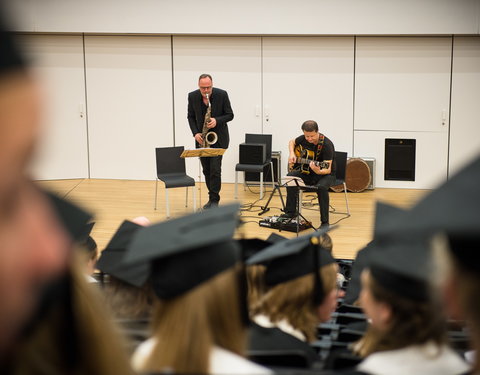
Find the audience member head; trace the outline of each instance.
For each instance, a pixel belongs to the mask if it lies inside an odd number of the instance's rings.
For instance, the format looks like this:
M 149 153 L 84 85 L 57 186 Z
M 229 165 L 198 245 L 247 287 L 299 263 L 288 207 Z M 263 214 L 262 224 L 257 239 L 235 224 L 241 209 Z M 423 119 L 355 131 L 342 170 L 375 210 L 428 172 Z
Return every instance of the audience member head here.
M 238 355 L 243 354 L 245 342 L 245 297 L 242 292 L 239 265 L 241 259 L 239 244 L 232 239 L 238 220 L 237 214 L 238 206 L 224 206 L 210 210 L 140 229 L 129 246 L 125 263 L 149 261 L 151 265 L 151 284 L 158 299 L 153 318 L 153 332 L 155 344 L 144 362 L 133 359 L 134 367 L 140 371 L 161 371 L 166 369 L 180 373 L 208 373 L 210 368 L 210 354 L 215 345 Z
M 264 281 L 265 266 L 258 264 L 245 266 L 245 271 L 247 286 L 247 294 L 249 311 L 251 307 L 256 305 L 261 296 L 266 292 L 267 288 Z M 254 255 L 272 245 L 276 241 L 278 241 L 285 238 L 279 236 L 273 238 L 271 242 L 270 239 L 262 240 L 257 238 L 243 239 L 237 240 L 241 248 L 242 258 L 244 262 Z
M 253 313 L 265 315 L 274 323 L 285 320 L 296 329 L 302 332 L 309 342 L 316 338 L 316 328 L 319 322 L 330 320 L 331 313 L 335 310 L 337 302 L 336 276 L 338 267 L 335 261 L 327 251 L 318 246 L 318 237 L 305 236 L 294 239 L 280 242 L 270 247 L 249 259 L 247 264 L 263 264 L 265 268 L 265 284 L 269 288 L 253 309 Z
M 432 341 L 439 347 L 444 344 L 446 335 L 445 317 L 441 312 L 438 296 L 432 289 L 429 281 L 431 268 L 430 259 L 430 254 L 426 246 L 417 241 L 410 243 L 398 243 L 384 248 L 377 252 L 375 257 L 371 259 L 362 273 L 362 289 L 360 295 L 360 304 L 371 322 L 366 334 L 356 347 L 356 351 L 363 357 L 376 352 L 404 348 L 412 345 L 421 345 Z
M 122 375 L 133 374 L 122 340 L 113 324 L 111 317 L 101 302 L 96 289 L 92 289 L 85 279 L 83 270 L 79 262 L 71 261 L 67 271 L 60 279 L 49 286 L 41 317 L 28 329 L 28 335 L 24 335 L 18 344 L 17 349 L 10 358 L 8 373 L 13 374 L 79 374 L 100 375 L 111 374 Z
M 127 250 L 127 247 L 135 234 L 142 226 L 126 220 L 120 226 L 114 234 L 98 260 L 97 267 L 103 274 L 105 299 L 113 314 L 118 319 L 135 319 L 148 318 L 151 314 L 153 302 L 153 296 L 150 285 L 147 281 L 150 269 L 150 265 L 146 262 L 134 263 L 127 266 L 123 265 L 122 262 Z
M 39 130 L 40 114 L 40 101 L 35 84 L 26 68 L 10 34 L 6 32 L 0 19 L 0 204 L 0 362 L 5 352 L 13 346 L 22 328 L 31 317 L 41 297 L 45 286 L 62 274 L 67 264 L 69 240 L 44 195 L 29 180 L 26 171 L 33 152 Z

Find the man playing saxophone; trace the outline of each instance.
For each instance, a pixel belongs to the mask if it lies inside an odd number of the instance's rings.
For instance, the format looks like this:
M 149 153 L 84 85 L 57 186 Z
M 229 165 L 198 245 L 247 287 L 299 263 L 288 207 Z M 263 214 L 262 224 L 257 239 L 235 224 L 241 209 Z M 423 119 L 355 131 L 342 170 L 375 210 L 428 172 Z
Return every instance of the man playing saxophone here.
M 229 135 L 227 123 L 235 117 L 233 113 L 227 91 L 213 87 L 213 81 L 211 75 L 207 74 L 203 74 L 199 76 L 198 85 L 199 89 L 188 93 L 188 113 L 187 117 L 192 134 L 196 142 L 196 147 L 228 148 L 229 142 Z M 218 205 L 220 198 L 219 194 L 221 187 L 221 170 L 222 156 L 217 156 L 213 157 L 204 157 L 200 158 L 207 188 L 209 193 L 209 201 L 202 207 L 205 209 Z

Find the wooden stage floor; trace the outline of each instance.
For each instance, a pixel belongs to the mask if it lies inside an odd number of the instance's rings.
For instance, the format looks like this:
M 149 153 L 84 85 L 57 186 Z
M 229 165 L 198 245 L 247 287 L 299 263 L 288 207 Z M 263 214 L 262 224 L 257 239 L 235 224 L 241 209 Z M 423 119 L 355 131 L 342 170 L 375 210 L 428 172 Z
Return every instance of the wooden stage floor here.
M 87 179 L 77 179 L 73 180 L 60 180 L 38 181 L 40 185 L 74 201 L 94 213 L 96 222 L 92 234 L 101 251 L 103 249 L 116 229 L 124 219 L 132 219 L 138 216 L 144 216 L 153 222 L 166 221 L 165 194 L 163 183 L 159 183 L 157 210 L 154 210 L 155 181 Z M 375 189 L 357 193 L 348 193 L 348 198 L 351 216 L 344 219 L 345 215 L 330 213 L 330 224 L 338 222 L 338 227 L 331 232 L 334 256 L 338 258 L 352 259 L 358 251 L 371 240 L 375 201 L 382 201 L 408 208 L 430 190 L 394 189 Z M 270 195 L 271 186 L 267 186 L 268 190 L 261 201 L 259 201 L 259 186 L 248 187 L 245 191 L 239 184 L 239 202 L 242 206 L 241 216 L 246 223 L 239 234 L 249 238 L 255 237 L 264 238 L 275 232 L 287 237 L 294 237 L 297 233 L 276 230 L 259 226 L 258 222 L 264 217 L 281 214 L 281 203 L 278 193 L 274 195 L 269 205 L 270 211 L 260 216 L 261 206 L 265 206 Z M 175 218 L 192 212 L 192 191 L 189 189 L 189 207 L 185 207 L 185 188 L 169 189 L 171 218 Z M 318 206 L 308 207 L 309 202 L 317 204 L 316 194 L 306 193 L 303 197 L 304 206 L 302 214 L 318 228 L 320 222 Z M 344 194 L 330 192 L 330 203 L 337 212 L 346 212 Z M 221 204 L 234 202 L 234 184 L 223 183 L 221 194 Z M 207 202 L 207 191 L 204 184 L 197 184 L 197 208 Z M 303 230 L 300 235 L 308 232 Z M 284 199 L 287 194 L 283 191 Z

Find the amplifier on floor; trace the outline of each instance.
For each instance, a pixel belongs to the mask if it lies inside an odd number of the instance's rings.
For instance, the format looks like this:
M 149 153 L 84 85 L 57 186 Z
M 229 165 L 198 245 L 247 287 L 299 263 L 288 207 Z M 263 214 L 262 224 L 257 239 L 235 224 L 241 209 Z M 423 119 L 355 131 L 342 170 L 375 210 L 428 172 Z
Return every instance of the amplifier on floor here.
M 285 218 L 278 216 L 272 216 L 270 217 L 266 217 L 259 221 L 259 226 L 266 227 L 274 229 L 283 230 L 293 232 L 297 232 L 297 218 Z M 311 222 L 303 220 L 300 216 L 298 224 L 298 231 L 302 231 L 313 227 Z
M 242 143 L 239 146 L 239 163 L 242 164 L 260 165 L 265 163 L 266 159 L 266 144 Z
M 281 169 L 281 151 L 272 151 L 272 160 L 274 172 L 274 181 L 280 185 Z M 260 173 L 250 172 L 245 172 L 245 184 L 253 186 L 258 186 L 260 178 Z M 269 165 L 264 167 L 263 174 L 263 178 L 264 182 L 271 183 L 272 179 L 271 174 L 271 169 Z

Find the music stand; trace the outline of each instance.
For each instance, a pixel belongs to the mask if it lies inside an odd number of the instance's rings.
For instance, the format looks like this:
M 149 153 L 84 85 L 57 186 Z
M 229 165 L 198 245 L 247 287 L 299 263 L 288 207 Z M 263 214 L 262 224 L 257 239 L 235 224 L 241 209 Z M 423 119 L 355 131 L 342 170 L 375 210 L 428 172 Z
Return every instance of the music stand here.
M 284 181 L 286 182 L 282 185 L 288 187 L 296 187 L 298 190 L 299 196 L 298 194 L 297 201 L 297 214 L 296 218 L 297 230 L 297 235 L 298 237 L 299 227 L 299 221 L 301 217 L 305 222 L 309 223 L 309 222 L 301 213 L 301 203 L 302 205 L 300 190 L 301 192 L 304 188 L 308 188 L 308 187 L 305 183 L 302 178 L 295 176 L 287 176 L 282 178 L 282 182 Z M 317 230 L 314 226 L 310 224 L 311 228 L 312 227 L 316 232 Z
M 307 188 L 304 182 L 300 177 L 294 176 L 286 176 L 281 178 L 281 184 L 277 184 L 273 190 L 265 206 L 260 208 L 263 210 L 257 215 L 261 215 L 270 210 L 269 209 L 268 206 L 277 188 L 281 199 L 283 210 L 285 210 L 285 205 L 282 194 L 280 188 L 283 187 L 296 187 L 300 192 L 301 188 Z M 298 237 L 299 229 L 299 221 L 301 217 L 305 222 L 309 223 L 309 221 L 300 213 L 300 209 L 301 205 L 300 194 L 297 200 L 297 209 L 296 222 L 297 228 L 296 232 Z M 310 224 L 310 225 L 316 232 L 316 228 Z M 287 222 L 290 222 L 294 218 L 290 218 Z
M 180 157 L 184 158 L 191 157 L 211 157 L 220 156 L 224 154 L 226 150 L 227 149 L 219 148 L 195 148 L 197 149 L 185 150 L 184 150 L 180 156 Z M 199 183 L 200 181 L 199 190 L 199 204 L 201 207 L 201 174 L 200 159 L 198 159 L 199 161 Z

